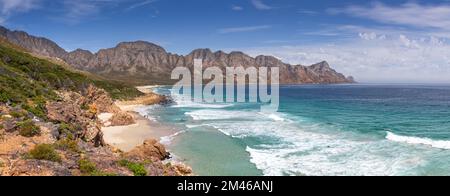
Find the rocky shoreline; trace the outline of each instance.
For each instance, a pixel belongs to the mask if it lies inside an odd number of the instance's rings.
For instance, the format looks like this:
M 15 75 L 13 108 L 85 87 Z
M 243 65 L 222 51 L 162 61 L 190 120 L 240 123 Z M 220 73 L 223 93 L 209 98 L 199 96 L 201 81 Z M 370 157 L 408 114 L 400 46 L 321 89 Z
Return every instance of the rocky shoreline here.
M 45 122 L 20 108 L 11 106 L 7 104 L 1 104 L 0 114 L 2 127 L 0 127 L 0 175 L 5 176 L 130 176 L 181 176 L 192 175 L 192 169 L 180 163 L 172 163 L 167 159 L 171 157 L 164 146 L 154 139 L 147 139 L 140 145 L 127 152 L 121 150 L 105 142 L 102 127 L 106 125 L 100 120 L 99 115 L 105 113 L 110 113 L 109 126 L 123 126 L 136 123 L 134 115 L 121 109 L 108 95 L 104 90 L 89 86 L 85 91 L 78 93 L 70 91 L 58 91 L 59 101 L 48 101 L 45 106 L 47 113 Z M 168 98 L 150 92 L 128 103 L 149 105 L 167 103 Z M 35 130 L 40 133 L 24 135 L 22 121 L 31 117 Z

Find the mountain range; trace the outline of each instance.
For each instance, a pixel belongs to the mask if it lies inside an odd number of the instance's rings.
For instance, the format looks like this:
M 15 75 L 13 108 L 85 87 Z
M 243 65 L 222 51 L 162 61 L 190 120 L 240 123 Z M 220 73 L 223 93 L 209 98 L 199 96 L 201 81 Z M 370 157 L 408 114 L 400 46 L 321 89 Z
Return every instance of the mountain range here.
M 47 57 L 56 58 L 64 61 L 68 64 L 77 69 L 89 72 L 117 80 L 141 84 L 173 84 L 175 81 L 170 80 L 171 71 L 176 67 L 185 67 L 192 68 L 194 59 L 203 59 L 205 67 L 217 66 L 223 68 L 228 66 L 259 67 L 280 67 L 280 84 L 322 84 L 351 83 L 355 82 L 352 76 L 347 77 L 331 68 L 329 64 L 325 61 L 310 66 L 298 65 L 290 65 L 272 56 L 262 56 L 252 57 L 242 52 L 236 52 L 226 53 L 222 51 L 218 51 L 214 52 L 209 49 L 197 49 L 186 55 L 181 55 L 169 53 L 162 47 L 152 43 L 143 41 L 129 42 L 125 42 L 119 43 L 115 48 L 101 49 L 96 53 L 86 50 L 80 49 L 70 52 L 68 52 L 49 39 L 30 35 L 22 31 L 12 31 L 4 27 L 0 27 L 0 36 L 9 41 L 25 49 L 34 54 Z

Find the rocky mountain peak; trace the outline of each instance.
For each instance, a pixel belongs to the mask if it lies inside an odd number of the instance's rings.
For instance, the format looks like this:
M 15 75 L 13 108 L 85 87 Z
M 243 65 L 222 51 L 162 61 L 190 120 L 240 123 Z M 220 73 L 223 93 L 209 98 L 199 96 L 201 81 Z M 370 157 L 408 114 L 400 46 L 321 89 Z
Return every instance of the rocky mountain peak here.
M 122 42 L 117 45 L 114 49 L 134 50 L 141 51 L 159 53 L 166 53 L 166 50 L 160 46 L 149 42 L 143 41 L 136 41 L 134 42 Z
M 354 83 L 353 77 L 348 78 L 332 69 L 328 62 L 324 61 L 310 66 L 296 65 L 290 65 L 273 56 L 258 56 L 254 58 L 242 52 L 236 51 L 230 53 L 226 53 L 222 51 L 212 52 L 209 48 L 198 49 L 185 56 L 169 53 L 161 46 L 145 41 L 125 42 L 119 43 L 115 48 L 103 49 L 94 54 L 86 50 L 79 49 L 69 53 L 50 40 L 43 38 L 32 36 L 24 32 L 12 31 L 0 26 L 0 36 L 11 42 L 20 46 L 36 54 L 62 59 L 76 68 L 109 77 L 114 77 L 119 80 L 127 81 L 132 80 L 141 83 L 171 84 L 170 75 L 171 71 L 176 67 L 185 67 L 192 68 L 194 60 L 199 58 L 204 60 L 204 67 L 208 67 L 215 66 L 224 69 L 228 66 L 258 67 L 280 67 L 280 83 L 285 84 L 336 83 Z
M 93 53 L 91 51 L 82 49 L 77 49 L 75 50 L 69 53 L 83 54 L 86 55 L 93 55 Z
M 27 33 L 23 31 L 12 31 L 4 27 L 0 26 L 0 37 L 4 38 L 10 42 L 28 50 L 33 53 L 39 55 L 51 57 L 55 57 L 59 58 L 65 55 L 67 52 L 56 44 L 56 43 L 50 40 L 45 38 L 32 36 Z
M 189 56 L 193 56 L 195 58 L 199 58 L 210 57 L 214 55 L 212 51 L 210 50 L 212 49 L 206 48 L 200 48 L 202 49 L 197 49 L 192 51 L 189 55 Z
M 310 66 L 311 69 L 319 71 L 322 70 L 331 70 L 331 67 L 327 61 L 323 61 L 321 62 Z
M 281 60 L 272 56 L 270 56 L 260 55 L 255 58 L 257 64 L 262 65 L 268 66 L 269 67 L 276 66 L 278 64 L 283 64 Z

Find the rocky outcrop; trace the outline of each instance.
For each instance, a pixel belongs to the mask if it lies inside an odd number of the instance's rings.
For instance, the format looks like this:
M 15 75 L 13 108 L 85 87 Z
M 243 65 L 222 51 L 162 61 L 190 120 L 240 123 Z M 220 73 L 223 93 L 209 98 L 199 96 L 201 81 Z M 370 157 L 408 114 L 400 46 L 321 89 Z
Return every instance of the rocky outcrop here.
M 125 126 L 135 124 L 136 122 L 132 114 L 125 112 L 121 112 L 123 111 L 113 114 L 113 116 L 109 119 L 110 125 L 108 126 Z
M 115 105 L 113 100 L 110 97 L 106 91 L 102 89 L 100 89 L 92 85 L 91 85 L 82 93 L 83 97 L 81 101 L 83 105 L 88 105 L 92 107 L 92 108 L 96 110 L 96 114 L 105 113 L 116 113 L 120 111 L 120 109 Z
M 170 158 L 170 153 L 167 152 L 164 146 L 157 141 L 153 139 L 149 139 L 144 142 L 143 145 L 139 146 L 123 155 L 125 159 L 134 162 L 144 163 L 145 168 L 149 176 L 190 176 L 194 174 L 191 168 L 181 163 L 169 163 L 171 162 L 164 163 L 164 161 Z
M 47 39 L 32 36 L 20 31 L 11 31 L 5 28 L 0 28 L 0 36 L 36 54 L 62 59 L 77 69 L 83 70 L 124 81 L 131 82 L 162 84 L 173 84 L 175 81 L 170 80 L 170 75 L 173 69 L 177 67 L 185 67 L 192 68 L 194 60 L 199 58 L 204 60 L 204 67 L 216 66 L 224 69 L 228 66 L 259 67 L 280 67 L 280 84 L 311 84 L 318 83 L 322 84 L 339 83 L 355 83 L 353 77 L 346 77 L 332 69 L 325 61 L 311 66 L 297 65 L 293 65 L 287 64 L 272 56 L 258 56 L 254 58 L 247 55 L 241 52 L 236 52 L 226 53 L 222 51 L 213 52 L 209 49 L 198 49 L 185 56 L 169 53 L 162 47 L 152 43 L 142 41 L 132 42 L 125 42 L 118 44 L 115 48 L 103 49 L 95 53 L 80 49 L 70 52 L 65 51 L 53 42 Z
M 155 159 L 160 160 L 164 160 L 170 157 L 170 153 L 168 153 L 163 145 L 158 142 L 158 141 L 153 139 L 149 139 L 144 142 L 143 145 L 137 147 L 131 151 L 126 153 L 125 156 L 129 159 L 136 161 L 140 161 L 153 160 Z
M 54 122 L 59 122 L 77 125 L 79 127 L 73 127 L 65 131 L 70 131 L 71 136 L 82 139 L 85 141 L 92 142 L 99 146 L 105 145 L 101 129 L 101 123 L 98 119 L 97 114 L 101 112 L 107 112 L 112 110 L 116 110 L 113 102 L 107 95 L 107 93 L 92 86 L 90 86 L 86 91 L 85 96 L 75 92 L 61 92 L 60 94 L 61 100 L 56 102 L 47 102 L 46 107 L 47 115 L 48 119 Z M 68 134 L 66 133 L 60 132 L 59 134 Z M 60 138 L 64 136 L 59 136 Z

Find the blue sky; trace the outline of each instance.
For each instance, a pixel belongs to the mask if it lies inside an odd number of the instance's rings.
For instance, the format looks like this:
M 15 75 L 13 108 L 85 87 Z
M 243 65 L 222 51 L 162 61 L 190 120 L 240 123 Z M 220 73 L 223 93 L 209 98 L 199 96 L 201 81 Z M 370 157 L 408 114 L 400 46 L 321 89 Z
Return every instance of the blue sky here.
M 362 82 L 450 82 L 450 63 L 448 38 L 450 38 L 450 1 L 429 0 L 425 1 L 394 0 L 372 1 L 350 0 L 345 1 L 325 0 L 146 0 L 0 0 L 0 22 L 8 28 L 24 30 L 32 34 L 50 38 L 69 51 L 78 48 L 88 49 L 94 52 L 101 48 L 109 48 L 122 41 L 144 40 L 163 45 L 169 52 L 185 54 L 196 48 L 210 48 L 214 50 L 241 50 L 251 55 L 264 54 L 273 55 L 289 63 L 308 64 L 326 60 L 340 71 L 355 76 Z

